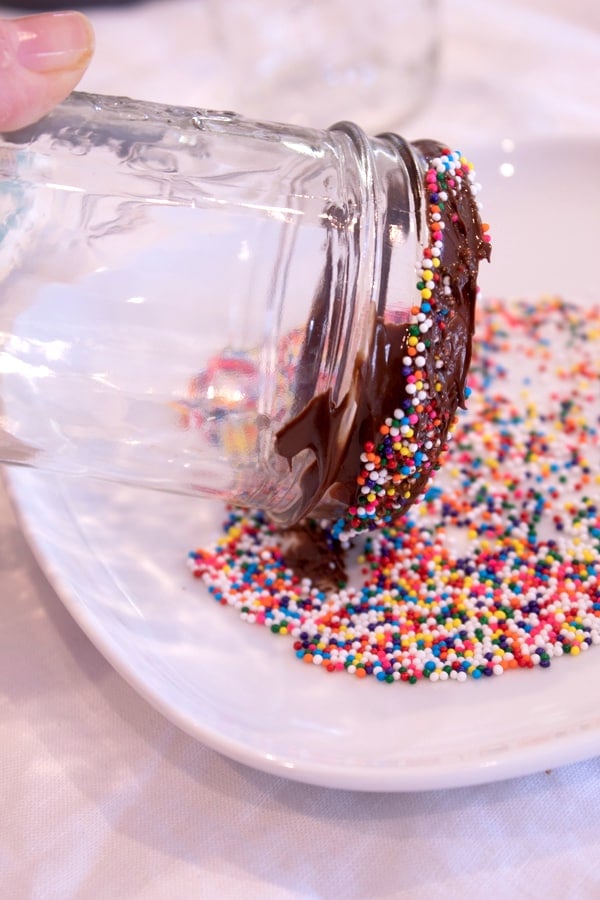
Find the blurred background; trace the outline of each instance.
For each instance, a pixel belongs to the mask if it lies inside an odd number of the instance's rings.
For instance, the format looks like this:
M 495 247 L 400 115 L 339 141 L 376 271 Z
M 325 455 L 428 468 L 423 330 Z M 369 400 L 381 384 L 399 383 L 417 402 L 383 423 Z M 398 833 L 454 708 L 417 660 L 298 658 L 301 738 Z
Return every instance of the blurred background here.
M 324 127 L 342 118 L 353 119 L 370 133 L 395 129 L 410 138 L 430 135 L 464 147 L 484 140 L 546 135 L 574 135 L 600 131 L 600 107 L 597 76 L 600 59 L 600 5 L 593 0 L 368 0 L 141 0 L 135 2 L 31 2 L 0 4 L 1 16 L 66 6 L 88 11 L 97 33 L 97 53 L 81 85 L 81 89 L 177 104 L 233 110 L 250 116 Z

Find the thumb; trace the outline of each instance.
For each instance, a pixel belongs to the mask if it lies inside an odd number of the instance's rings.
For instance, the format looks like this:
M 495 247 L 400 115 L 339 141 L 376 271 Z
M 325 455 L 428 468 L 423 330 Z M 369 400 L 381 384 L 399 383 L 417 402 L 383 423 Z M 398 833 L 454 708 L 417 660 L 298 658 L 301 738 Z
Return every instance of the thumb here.
M 71 92 L 85 71 L 94 49 L 94 34 L 89 20 L 81 13 L 68 11 L 42 14 L 0 21 L 0 131 L 8 131 L 24 127 L 38 120 Z

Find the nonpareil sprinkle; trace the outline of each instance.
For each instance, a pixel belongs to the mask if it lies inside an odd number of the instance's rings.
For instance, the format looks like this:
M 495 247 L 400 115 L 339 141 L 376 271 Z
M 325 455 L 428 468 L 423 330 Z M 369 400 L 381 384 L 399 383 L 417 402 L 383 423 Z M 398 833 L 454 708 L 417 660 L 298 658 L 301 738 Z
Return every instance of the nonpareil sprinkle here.
M 490 302 L 481 305 L 470 383 L 469 410 L 461 415 L 443 466 L 419 503 L 391 525 L 356 541 L 357 567 L 348 584 L 323 591 L 287 565 L 278 531 L 259 513 L 230 512 L 223 536 L 212 546 L 189 553 L 189 566 L 220 604 L 236 607 L 243 619 L 288 636 L 298 659 L 331 672 L 341 670 L 360 678 L 373 677 L 383 683 L 480 679 L 503 674 L 507 669 L 549 667 L 556 656 L 577 656 L 600 642 L 600 306 L 580 306 L 555 298 L 542 298 L 536 302 Z

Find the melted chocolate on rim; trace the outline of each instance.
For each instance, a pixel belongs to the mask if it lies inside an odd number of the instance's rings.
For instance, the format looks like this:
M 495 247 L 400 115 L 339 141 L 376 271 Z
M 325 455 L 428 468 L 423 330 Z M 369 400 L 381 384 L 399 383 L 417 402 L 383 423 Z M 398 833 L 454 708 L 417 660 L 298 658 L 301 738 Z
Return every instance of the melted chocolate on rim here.
M 478 208 L 468 177 L 464 176 L 447 193 L 440 215 L 444 225 L 435 288 L 428 304 L 432 326 L 422 339 L 426 341 L 425 362 L 421 367 L 425 383 L 436 386 L 429 400 L 426 415 L 419 416 L 411 436 L 412 446 L 428 447 L 401 480 L 401 488 L 391 497 L 380 490 L 377 511 L 359 519 L 356 511 L 364 499 L 361 495 L 364 471 L 365 448 L 382 448 L 380 426 L 400 408 L 413 408 L 406 389 L 412 371 L 403 362 L 409 349 L 409 340 L 418 330 L 414 323 L 395 324 L 374 316 L 368 357 L 356 359 L 351 387 L 341 403 L 333 404 L 330 391 L 316 395 L 277 433 L 276 450 L 291 462 L 295 455 L 309 448 L 315 459 L 302 476 L 301 502 L 295 511 L 297 519 L 308 516 L 335 521 L 332 534 L 346 539 L 363 530 L 372 530 L 398 517 L 419 497 L 439 463 L 458 407 L 465 407 L 465 384 L 471 357 L 479 261 L 489 258 L 490 246 L 484 238 Z M 414 145 L 425 159 L 427 171 L 431 172 L 430 163 L 450 152 L 440 143 L 421 140 Z M 354 405 L 353 424 L 346 442 L 341 438 L 341 426 L 350 404 Z M 422 182 L 427 197 L 434 196 L 432 183 Z M 429 219 L 427 225 L 434 234 L 437 226 Z

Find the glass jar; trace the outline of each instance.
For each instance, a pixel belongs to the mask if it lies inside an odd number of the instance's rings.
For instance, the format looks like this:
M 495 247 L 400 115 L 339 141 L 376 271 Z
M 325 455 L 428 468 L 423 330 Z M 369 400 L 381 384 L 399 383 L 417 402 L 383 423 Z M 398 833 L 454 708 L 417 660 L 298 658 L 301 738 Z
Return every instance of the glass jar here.
M 247 120 L 233 113 L 162 106 L 76 93 L 36 126 L 2 137 L 0 144 L 0 371 L 2 407 L 0 460 L 60 473 L 82 474 L 161 490 L 212 496 L 233 504 L 262 508 L 284 526 L 308 513 L 338 516 L 351 499 L 336 478 L 342 460 L 351 453 L 358 458 L 356 413 L 379 339 L 376 327 L 409 322 L 418 292 L 414 284 L 428 238 L 424 193 L 427 153 L 392 134 L 369 139 L 355 124 L 340 123 L 324 131 Z M 470 334 L 450 351 L 466 366 Z M 390 347 L 381 343 L 380 365 Z
M 368 3 L 349 3 L 345 0 L 255 0 L 252 4 L 239 0 L 210 0 L 204 7 L 202 44 L 198 52 L 203 65 L 199 77 L 219 104 L 242 109 L 249 115 L 323 128 L 336 118 L 356 117 L 367 133 L 397 127 L 428 102 L 437 78 L 441 32 L 438 0 L 372 0 Z

